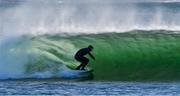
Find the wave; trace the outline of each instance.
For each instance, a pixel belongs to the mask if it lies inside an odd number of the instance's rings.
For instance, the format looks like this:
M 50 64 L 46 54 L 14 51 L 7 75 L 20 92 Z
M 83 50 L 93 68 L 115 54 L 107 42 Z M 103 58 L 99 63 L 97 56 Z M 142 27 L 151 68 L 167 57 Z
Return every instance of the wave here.
M 89 44 L 93 45 L 95 49 L 92 54 L 96 57 L 96 62 L 90 59 L 90 63 L 88 66 L 94 69 L 94 79 L 97 80 L 179 80 L 180 78 L 179 70 L 180 56 L 179 52 L 180 44 L 179 33 L 165 30 L 158 30 L 150 31 L 136 30 L 131 32 L 119 33 L 112 33 L 95 34 L 71 36 L 62 36 L 61 34 L 51 35 L 46 35 L 32 36 L 28 35 L 6 40 L 1 45 L 0 50 L 2 51 L 0 57 L 0 74 L 0 79 L 9 78 L 25 78 L 29 77 L 36 78 L 48 78 L 59 77 L 59 78 L 68 76 L 72 77 L 83 76 L 85 74 L 75 73 L 70 70 L 63 66 L 67 65 L 72 67 L 76 67 L 79 63 L 75 61 L 73 56 L 78 49 L 88 46 Z M 85 77 L 90 76 L 88 72 Z M 69 73 L 69 75 L 66 74 Z
M 68 73 L 73 73 L 73 70 L 70 70 L 64 66 L 76 67 L 79 64 L 73 58 L 73 56 L 77 50 L 90 44 L 96 48 L 93 52 L 98 61 L 91 61 L 89 67 L 93 67 L 96 80 L 179 80 L 179 65 L 180 61 L 179 56 L 179 40 L 180 26 L 179 28 L 180 3 L 161 3 L 157 2 L 125 3 L 114 3 L 115 1 L 103 3 L 97 0 L 96 2 L 88 2 L 84 1 L 84 3 L 80 2 L 54 0 L 49 1 L 39 0 L 31 0 L 25 1 L 17 0 L 13 2 L 6 1 L 0 2 L 0 26 L 0 41 L 0 79 L 17 78 L 36 78 L 71 77 L 75 77 L 79 76 L 92 77 L 89 73 L 85 75 L 80 73 L 76 74 L 65 74 Z

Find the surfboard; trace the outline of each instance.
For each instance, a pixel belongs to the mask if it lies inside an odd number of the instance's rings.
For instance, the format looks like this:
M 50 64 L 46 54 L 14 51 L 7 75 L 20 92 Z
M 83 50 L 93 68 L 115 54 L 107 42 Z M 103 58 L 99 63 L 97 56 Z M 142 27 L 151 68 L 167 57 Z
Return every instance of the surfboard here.
M 75 71 L 84 72 L 91 72 L 95 71 L 91 68 L 85 68 L 85 70 L 77 70 L 75 66 L 69 66 L 67 65 L 68 68 Z

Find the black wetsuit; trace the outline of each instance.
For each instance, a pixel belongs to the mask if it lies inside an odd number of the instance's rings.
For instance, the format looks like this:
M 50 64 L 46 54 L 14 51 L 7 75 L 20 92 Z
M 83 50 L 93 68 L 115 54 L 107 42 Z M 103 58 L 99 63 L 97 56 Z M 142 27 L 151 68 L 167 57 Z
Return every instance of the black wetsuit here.
M 91 54 L 89 48 L 83 48 L 78 51 L 77 53 L 75 54 L 75 56 L 74 56 L 77 61 L 81 62 L 81 65 L 78 66 L 76 69 L 78 69 L 78 70 L 81 68 L 81 70 L 84 70 L 84 68 L 88 63 L 89 62 L 89 59 L 84 56 L 88 54 Z M 81 67 L 82 67 L 82 68 Z

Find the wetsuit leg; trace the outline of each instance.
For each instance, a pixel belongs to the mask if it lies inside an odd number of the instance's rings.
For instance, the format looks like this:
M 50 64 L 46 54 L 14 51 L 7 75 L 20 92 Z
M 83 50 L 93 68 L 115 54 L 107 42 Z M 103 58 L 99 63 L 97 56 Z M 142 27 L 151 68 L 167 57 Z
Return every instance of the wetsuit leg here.
M 84 56 L 81 68 L 81 70 L 86 70 L 84 69 L 87 64 L 89 63 L 89 59 L 85 57 Z
M 75 59 L 80 62 L 82 63 L 77 67 L 76 66 L 76 70 L 79 70 L 81 68 L 82 64 L 83 61 L 82 61 L 81 57 L 77 56 L 75 56 Z
M 78 61 L 82 63 L 75 69 L 79 70 L 81 67 L 81 70 L 84 70 L 85 66 L 88 64 L 89 60 L 88 58 L 84 57 L 80 57 L 78 58 L 74 58 Z

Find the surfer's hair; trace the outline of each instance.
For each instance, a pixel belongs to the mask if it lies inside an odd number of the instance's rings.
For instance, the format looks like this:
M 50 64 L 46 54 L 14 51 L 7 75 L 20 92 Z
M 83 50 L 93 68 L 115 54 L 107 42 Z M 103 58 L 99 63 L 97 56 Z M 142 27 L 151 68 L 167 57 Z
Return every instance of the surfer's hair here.
M 93 46 L 91 45 L 88 46 L 89 49 L 93 49 Z

